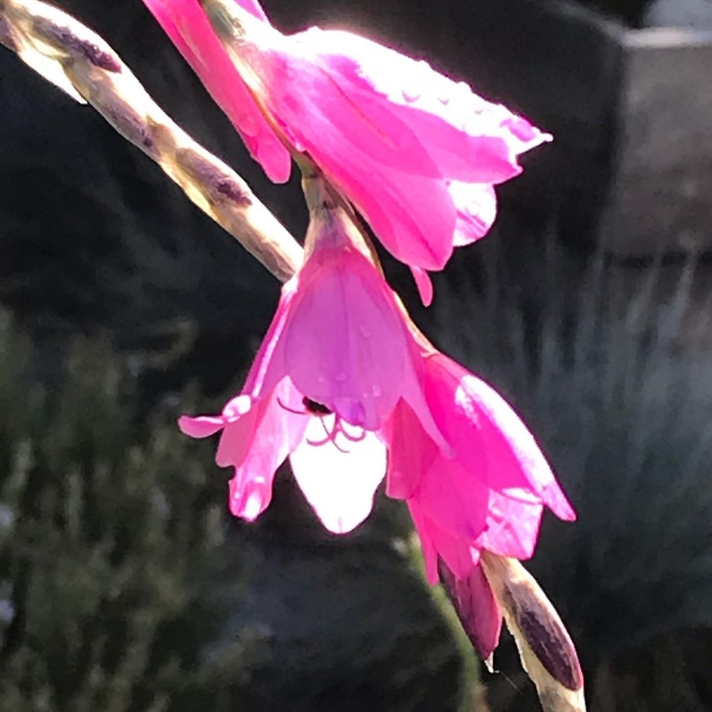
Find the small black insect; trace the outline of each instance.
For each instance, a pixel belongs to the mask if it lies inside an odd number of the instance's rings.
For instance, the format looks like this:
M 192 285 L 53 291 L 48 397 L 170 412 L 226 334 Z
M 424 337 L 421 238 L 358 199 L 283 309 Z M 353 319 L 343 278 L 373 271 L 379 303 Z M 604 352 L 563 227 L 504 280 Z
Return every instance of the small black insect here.
M 334 412 L 324 405 L 305 396 L 302 401 L 306 411 L 316 415 L 328 415 Z

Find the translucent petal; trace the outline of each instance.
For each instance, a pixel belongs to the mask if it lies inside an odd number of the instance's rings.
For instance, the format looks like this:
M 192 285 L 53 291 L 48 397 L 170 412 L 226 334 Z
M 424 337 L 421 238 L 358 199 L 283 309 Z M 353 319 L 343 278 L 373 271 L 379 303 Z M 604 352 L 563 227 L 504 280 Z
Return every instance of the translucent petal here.
M 352 530 L 367 518 L 372 509 L 374 493 L 385 475 L 386 463 L 386 448 L 373 433 L 366 433 L 362 440 L 354 442 L 340 436 L 334 441 L 319 445 L 309 444 L 324 440 L 324 430 L 320 417 L 311 417 L 302 444 L 291 454 L 290 461 L 294 475 L 307 500 L 327 529 L 333 533 L 342 534 Z

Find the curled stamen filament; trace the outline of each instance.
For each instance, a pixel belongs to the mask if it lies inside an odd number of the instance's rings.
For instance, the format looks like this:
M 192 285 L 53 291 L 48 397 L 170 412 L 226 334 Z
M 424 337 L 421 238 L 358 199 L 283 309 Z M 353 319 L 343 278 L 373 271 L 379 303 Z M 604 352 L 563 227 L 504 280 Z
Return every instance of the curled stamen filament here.
M 336 440 L 339 434 L 342 434 L 348 441 L 356 443 L 362 441 L 366 436 L 366 432 L 362 429 L 358 435 L 354 435 L 347 432 L 344 427 L 340 418 L 336 415 L 333 426 L 330 431 L 324 419 L 320 418 L 326 437 L 322 440 L 311 440 L 307 439 L 307 443 L 313 446 L 319 446 L 331 442 L 341 453 L 348 454 L 349 451 L 340 446 Z
M 306 410 L 296 410 L 284 404 L 280 398 L 277 398 L 277 402 L 282 408 L 288 412 L 299 415 L 310 415 Z
M 322 405 L 324 412 L 311 408 L 305 406 L 305 410 L 297 410 L 288 406 L 278 398 L 277 402 L 285 411 L 298 415 L 304 415 L 319 418 L 326 437 L 321 440 L 315 440 L 307 439 L 306 441 L 309 445 L 316 446 L 326 445 L 330 441 L 341 452 L 345 454 L 350 452 L 341 446 L 335 441 L 340 433 L 344 438 L 350 442 L 355 443 L 363 441 L 366 436 L 366 431 L 362 428 L 357 428 L 358 434 L 349 433 L 344 426 L 343 422 L 338 415 L 334 414 Z M 326 417 L 333 414 L 334 416 L 334 423 L 331 430 L 325 422 Z M 308 399 L 306 397 L 303 402 L 307 403 Z

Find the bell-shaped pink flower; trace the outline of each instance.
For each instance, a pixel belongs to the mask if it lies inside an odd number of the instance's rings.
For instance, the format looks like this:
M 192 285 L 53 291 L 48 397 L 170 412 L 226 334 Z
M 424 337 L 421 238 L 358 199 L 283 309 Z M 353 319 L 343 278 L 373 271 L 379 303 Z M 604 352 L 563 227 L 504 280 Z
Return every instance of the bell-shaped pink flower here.
M 498 555 L 524 559 L 533 555 L 543 508 L 547 506 L 561 519 L 574 520 L 575 514 L 532 435 L 509 405 L 489 386 L 448 357 L 431 349 L 422 349 L 424 390 L 429 414 L 451 451 L 446 453 L 422 427 L 418 416 L 404 400 L 398 403 L 384 429 L 384 436 L 389 448 L 387 492 L 391 496 L 408 502 L 419 530 L 434 547 L 425 547 L 426 569 L 430 581 L 437 581 L 437 555 L 461 579 L 477 564 L 477 550 L 484 548 Z
M 423 428 L 417 414 L 401 400 L 382 430 L 389 449 L 387 494 L 406 501 L 422 544 L 427 579 L 434 584 L 443 576 L 452 597 L 462 597 L 457 607 L 469 635 L 483 657 L 487 658 L 496 645 L 501 627 L 501 614 L 479 564 L 481 550 L 501 556 L 522 559 L 530 558 L 535 550 L 544 505 L 564 520 L 574 520 L 575 514 L 532 435 L 513 410 L 492 388 L 445 355 L 418 343 L 423 365 L 423 385 L 429 414 L 451 451 L 444 451 Z
M 455 246 L 468 244 L 487 233 L 497 212 L 493 186 L 519 174 L 518 155 L 551 138 L 522 118 L 475 95 L 466 84 L 455 82 L 434 71 L 427 63 L 411 59 L 393 50 L 347 32 L 313 29 L 287 37 L 270 26 L 256 0 L 202 0 L 210 22 L 203 14 L 198 0 L 144 0 L 242 135 L 251 152 L 274 181 L 286 180 L 289 173 L 289 156 L 267 125 L 271 125 L 291 149 L 308 154 L 340 191 L 359 209 L 390 253 L 413 268 L 419 287 L 426 300 L 431 293 L 425 270 L 439 270 L 446 264 Z
M 399 401 L 421 416 L 431 437 L 439 439 L 428 412 L 405 318 L 384 278 L 360 247 L 348 212 L 324 199 L 316 186 L 316 203 L 306 240 L 307 257 L 301 270 L 284 286 L 278 309 L 246 380 L 242 393 L 228 403 L 221 415 L 180 419 L 182 431 L 197 438 L 223 431 L 216 456 L 217 464 L 236 468 L 230 489 L 230 505 L 232 513 L 252 521 L 269 505 L 274 472 L 287 457 L 306 497 L 329 531 L 347 532 L 361 522 L 371 510 L 374 491 L 385 475 L 386 451 L 379 432 Z

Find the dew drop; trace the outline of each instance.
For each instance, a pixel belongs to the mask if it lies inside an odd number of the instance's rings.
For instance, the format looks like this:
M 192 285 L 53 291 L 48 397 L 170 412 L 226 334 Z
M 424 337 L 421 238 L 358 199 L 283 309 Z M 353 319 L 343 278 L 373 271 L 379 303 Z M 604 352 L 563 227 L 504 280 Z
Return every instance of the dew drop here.
M 342 383 L 346 381 L 347 379 L 347 374 L 344 372 L 338 372 L 333 377 L 336 382 Z
M 365 325 L 361 325 L 359 329 L 359 330 L 361 334 L 364 338 L 370 338 L 372 335 L 372 331 L 369 327 Z
M 382 387 L 378 384 L 374 384 L 372 387 L 372 395 L 375 397 L 380 397 L 382 394 Z
M 240 131 L 245 135 L 249 137 L 253 137 L 257 135 L 258 131 L 258 123 L 256 118 L 251 114 L 245 114 L 240 118 L 239 125 Z

